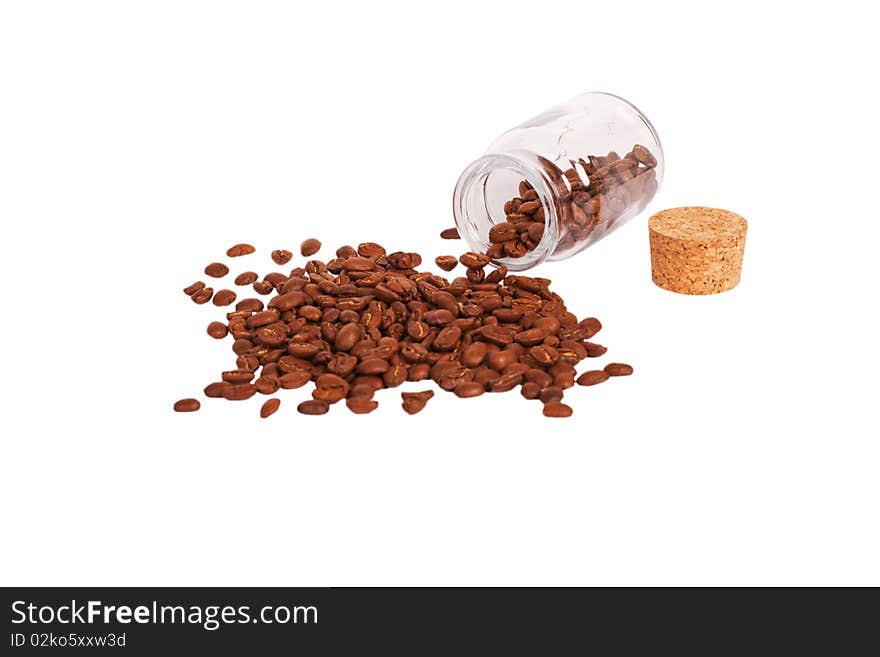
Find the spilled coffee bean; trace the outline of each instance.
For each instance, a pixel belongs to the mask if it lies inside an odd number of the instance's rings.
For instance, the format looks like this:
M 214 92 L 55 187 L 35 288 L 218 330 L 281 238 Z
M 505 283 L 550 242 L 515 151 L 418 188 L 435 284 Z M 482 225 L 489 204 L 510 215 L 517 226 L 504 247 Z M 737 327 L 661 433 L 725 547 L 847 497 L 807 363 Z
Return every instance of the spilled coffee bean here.
M 632 367 L 618 362 L 577 376 L 576 367 L 583 359 L 604 355 L 606 348 L 590 341 L 603 326 L 596 318 L 578 319 L 552 289 L 549 279 L 508 274 L 505 268 L 484 272 L 491 259 L 487 254 L 468 252 L 459 257 L 441 256 L 434 261 L 444 269 L 462 263 L 466 274 L 450 280 L 431 272 L 417 271 L 423 260 L 417 252 L 389 251 L 375 242 L 363 242 L 356 247 L 342 246 L 330 261 L 311 260 L 287 273 L 272 272 L 261 278 L 254 272 L 241 273 L 235 281 L 251 285 L 257 294 L 271 295 L 265 302 L 258 298 L 244 298 L 226 313 L 226 321 L 210 322 L 207 332 L 215 340 L 230 336 L 236 365 L 204 388 L 205 397 L 238 401 L 313 384 L 312 397 L 296 406 L 300 414 L 321 415 L 341 401 L 355 414 L 369 414 L 378 408 L 374 393 L 410 382 L 429 380 L 462 400 L 521 388 L 522 398 L 542 401 L 547 417 L 568 417 L 573 412 L 562 400 L 566 391 L 577 384 L 585 386 L 632 373 Z M 184 289 L 196 304 L 213 300 L 217 306 L 232 306 L 237 294 L 226 288 L 215 293 L 200 280 Z M 417 393 L 402 393 L 402 406 L 409 415 L 420 412 L 435 393 L 429 390 Z M 263 418 L 276 412 L 281 401 L 273 396 L 259 409 Z M 317 240 L 304 240 L 301 251 L 312 256 L 321 246 Z M 503 226 L 494 233 L 498 239 L 512 237 L 511 227 Z M 525 189 L 520 206 L 538 200 Z M 174 408 L 189 409 L 195 400 L 181 400 Z M 287 252 L 272 252 L 277 264 L 287 259 Z M 229 250 L 237 254 L 252 253 L 240 245 Z M 537 212 L 532 205 L 526 205 L 526 212 Z

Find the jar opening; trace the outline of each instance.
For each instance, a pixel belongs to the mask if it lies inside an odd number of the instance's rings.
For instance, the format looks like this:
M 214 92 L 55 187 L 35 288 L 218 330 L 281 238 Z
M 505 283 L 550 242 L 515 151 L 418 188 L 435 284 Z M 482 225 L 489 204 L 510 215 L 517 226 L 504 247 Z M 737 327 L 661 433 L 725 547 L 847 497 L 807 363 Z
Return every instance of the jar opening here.
M 489 154 L 475 161 L 464 171 L 457 184 L 453 199 L 455 221 L 460 234 L 472 251 L 485 253 L 491 245 L 488 234 L 492 227 L 507 220 L 504 208 L 506 202 L 519 195 L 519 184 L 524 180 L 535 190 L 545 210 L 544 233 L 536 248 L 517 258 L 506 257 L 494 259 L 492 263 L 497 266 L 504 265 L 511 271 L 523 271 L 547 260 L 554 250 L 557 239 L 557 223 L 554 199 L 550 182 L 541 173 L 536 161 L 532 163 L 528 154 L 520 156 L 512 154 Z

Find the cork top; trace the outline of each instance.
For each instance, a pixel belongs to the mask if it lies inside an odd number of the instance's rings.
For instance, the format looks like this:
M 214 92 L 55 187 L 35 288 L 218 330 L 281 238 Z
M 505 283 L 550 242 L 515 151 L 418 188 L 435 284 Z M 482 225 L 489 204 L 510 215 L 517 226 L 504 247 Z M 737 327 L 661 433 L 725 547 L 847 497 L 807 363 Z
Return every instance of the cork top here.
M 649 221 L 649 229 L 669 238 L 677 240 L 690 240 L 702 242 L 711 242 L 715 240 L 727 241 L 744 235 L 747 228 L 747 222 L 743 217 L 735 213 L 721 209 L 706 207 L 682 207 L 664 210 L 652 216 Z

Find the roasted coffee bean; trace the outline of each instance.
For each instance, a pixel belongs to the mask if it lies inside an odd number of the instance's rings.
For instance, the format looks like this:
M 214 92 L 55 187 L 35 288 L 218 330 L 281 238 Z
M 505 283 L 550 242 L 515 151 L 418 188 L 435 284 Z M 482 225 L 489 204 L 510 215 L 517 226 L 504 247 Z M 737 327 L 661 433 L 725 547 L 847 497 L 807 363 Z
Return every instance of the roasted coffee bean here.
M 362 330 L 359 324 L 353 322 L 345 325 L 337 332 L 335 339 L 335 347 L 337 351 L 350 351 L 361 338 L 362 334 Z
M 205 288 L 205 283 L 201 281 L 197 281 L 191 285 L 187 287 L 183 290 L 186 295 L 191 296 L 195 293 Z
M 544 416 L 554 418 L 564 418 L 572 416 L 572 409 L 567 405 L 559 401 L 553 401 L 544 404 L 543 411 Z
M 515 224 L 508 222 L 502 222 L 494 225 L 489 231 L 489 240 L 493 243 L 502 243 L 517 238 L 520 233 Z
M 402 407 L 408 414 L 412 415 L 417 413 L 424 409 L 428 401 L 434 396 L 434 392 L 430 390 L 412 393 L 401 393 L 402 401 Z
M 327 413 L 329 409 L 329 404 L 325 401 L 314 399 L 310 400 L 307 400 L 300 403 L 297 408 L 298 412 L 305 415 L 322 415 Z
M 657 160 L 647 148 L 638 144 L 633 147 L 632 152 L 633 155 L 638 162 L 650 168 L 657 166 Z
M 461 239 L 458 229 L 454 227 L 443 230 L 440 234 L 441 239 L 456 240 Z
M 273 414 L 277 411 L 280 406 L 281 401 L 277 398 L 272 398 L 265 401 L 262 406 L 260 410 L 260 417 L 265 419 Z
M 361 257 L 368 258 L 374 258 L 386 255 L 386 249 L 377 243 L 371 242 L 360 243 L 357 248 L 357 252 Z
M 564 391 L 561 387 L 555 386 L 549 386 L 541 390 L 540 399 L 544 404 L 560 401 L 564 395 Z
M 256 293 L 263 295 L 269 294 L 274 291 L 274 287 L 271 282 L 263 280 L 265 281 L 258 281 L 253 283 L 252 287 Z
M 189 398 L 177 400 L 174 405 L 174 411 L 179 412 L 193 412 L 200 409 L 200 403 L 197 399 Z
M 234 302 L 237 296 L 235 292 L 227 289 L 221 289 L 213 296 L 213 304 L 217 306 L 227 306 Z
M 234 281 L 236 285 L 243 286 L 252 284 L 258 280 L 258 273 L 248 271 L 240 274 L 236 277 Z
M 194 303 L 201 305 L 206 303 L 212 299 L 213 293 L 213 288 L 207 287 L 198 290 L 191 295 L 191 298 Z
M 351 412 L 357 414 L 368 414 L 377 409 L 379 403 L 368 398 L 358 397 L 351 397 L 346 400 L 346 405 Z
M 256 388 L 250 384 L 241 384 L 235 385 L 233 384 L 224 391 L 224 398 L 231 401 L 242 401 L 251 398 L 256 392 Z
M 491 388 L 492 392 L 506 392 L 511 390 L 522 382 L 523 374 L 514 372 L 508 374 L 504 374 L 496 381 L 492 384 Z
M 276 393 L 280 386 L 280 382 L 278 378 L 263 375 L 254 382 L 254 389 L 261 394 L 267 395 Z
M 349 391 L 349 384 L 343 379 L 336 375 L 327 373 L 319 376 L 316 381 L 316 388 L 312 393 L 313 399 L 324 401 L 330 403 L 335 403 L 345 398 Z
M 542 390 L 541 386 L 535 382 L 526 382 L 522 384 L 521 392 L 522 396 L 527 399 L 532 400 L 539 398 Z
M 228 257 L 238 257 L 250 254 L 255 252 L 255 248 L 252 245 L 244 243 L 240 243 L 233 246 L 228 249 L 226 253 Z
M 462 265 L 468 268 L 481 268 L 489 264 L 490 258 L 484 254 L 481 254 L 470 252 L 460 255 L 459 261 Z
M 271 253 L 271 258 L 276 264 L 280 265 L 284 265 L 288 263 L 292 259 L 293 255 L 291 251 L 287 250 L 279 249 L 281 250 L 273 250 Z
M 223 277 L 228 274 L 229 270 L 228 266 L 222 263 L 215 262 L 210 264 L 205 267 L 204 272 L 207 275 L 215 278 L 219 278 Z
M 359 364 L 356 371 L 360 374 L 367 375 L 377 375 L 385 373 L 390 367 L 389 361 L 378 358 L 368 358 Z
M 461 337 L 461 330 L 457 327 L 451 326 L 443 329 L 439 332 L 433 343 L 433 349 L 440 351 L 449 351 L 455 348 Z
M 485 393 L 485 387 L 479 383 L 471 381 L 472 382 L 463 382 L 455 386 L 454 391 L 455 395 L 460 398 L 469 398 L 479 396 Z
M 226 391 L 233 385 L 225 381 L 219 381 L 217 382 L 212 382 L 205 387 L 203 393 L 210 398 L 219 398 L 224 396 Z
M 293 370 L 283 374 L 279 379 L 279 384 L 282 389 L 295 389 L 303 386 L 311 380 L 311 374 L 309 371 L 299 370 Z
M 593 370 L 582 373 L 577 379 L 577 384 L 584 386 L 592 386 L 608 380 L 610 375 L 605 371 L 601 370 Z
M 305 257 L 309 257 L 317 253 L 320 249 L 322 245 L 320 241 L 314 238 L 310 238 L 302 241 L 300 248 L 301 255 Z
M 599 357 L 603 355 L 607 352 L 607 348 L 602 345 L 588 342 L 584 342 L 583 345 L 587 352 L 587 357 Z
M 611 363 L 605 366 L 604 371 L 610 376 L 616 377 L 623 376 L 627 376 L 633 374 L 633 369 L 630 365 L 621 363 Z
M 207 328 L 207 332 L 210 337 L 217 339 L 221 339 L 227 336 L 228 330 L 226 325 L 221 322 L 214 321 L 209 324 Z
M 458 264 L 458 259 L 454 256 L 438 256 L 435 260 L 436 265 L 447 272 L 453 270 Z
M 230 370 L 222 373 L 222 380 L 234 384 L 249 383 L 254 377 L 254 372 L 247 370 Z

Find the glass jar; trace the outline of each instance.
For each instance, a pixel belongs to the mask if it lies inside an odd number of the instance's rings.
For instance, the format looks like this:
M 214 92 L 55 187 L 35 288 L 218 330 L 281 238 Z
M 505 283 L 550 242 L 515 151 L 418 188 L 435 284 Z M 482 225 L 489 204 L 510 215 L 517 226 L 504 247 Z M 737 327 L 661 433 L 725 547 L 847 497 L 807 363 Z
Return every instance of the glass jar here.
M 488 254 L 495 265 L 503 265 L 512 271 L 522 271 L 543 262 L 566 259 L 590 246 L 644 210 L 659 189 L 664 169 L 662 147 L 652 124 L 638 109 L 624 99 L 608 93 L 594 92 L 579 95 L 502 134 L 492 143 L 485 154 L 465 168 L 456 185 L 453 202 L 456 227 L 473 252 Z

